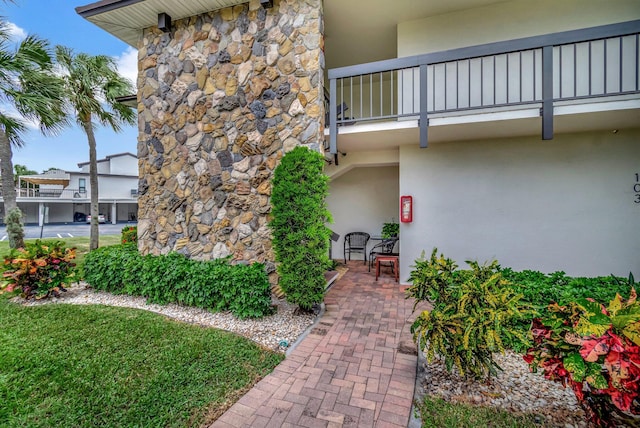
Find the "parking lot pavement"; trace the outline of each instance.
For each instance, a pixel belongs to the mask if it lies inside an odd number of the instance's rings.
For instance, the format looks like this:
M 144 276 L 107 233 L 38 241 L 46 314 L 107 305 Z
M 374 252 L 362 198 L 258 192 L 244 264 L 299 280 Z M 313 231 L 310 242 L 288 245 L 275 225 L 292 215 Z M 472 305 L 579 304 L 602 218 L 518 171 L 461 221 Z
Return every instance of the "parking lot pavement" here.
M 36 225 L 28 225 L 24 227 L 25 235 L 25 239 L 44 238 L 42 239 L 56 238 L 60 239 L 79 236 L 90 236 L 90 225 L 83 223 L 71 223 L 65 224 L 44 225 L 42 228 Z M 128 222 L 126 223 L 118 223 L 114 225 L 109 223 L 99 225 L 99 235 L 116 235 L 120 234 L 123 227 L 128 225 L 135 226 L 137 222 Z M 5 226 L 0 226 L 0 241 L 4 241 L 8 239 Z

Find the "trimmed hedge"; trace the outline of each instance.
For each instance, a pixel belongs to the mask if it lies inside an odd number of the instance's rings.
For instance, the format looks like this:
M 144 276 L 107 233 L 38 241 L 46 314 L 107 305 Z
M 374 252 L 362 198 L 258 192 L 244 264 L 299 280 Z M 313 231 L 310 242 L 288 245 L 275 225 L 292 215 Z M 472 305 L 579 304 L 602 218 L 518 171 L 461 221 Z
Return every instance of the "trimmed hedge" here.
M 135 245 L 126 244 L 99 248 L 86 255 L 84 266 L 85 279 L 93 288 L 119 294 L 137 295 L 146 297 L 148 302 L 161 304 L 176 303 L 218 311 L 229 310 L 238 318 L 261 317 L 272 313 L 270 287 L 263 265 L 259 263 L 248 265 L 231 265 L 228 258 L 209 261 L 198 261 L 189 259 L 177 253 L 171 253 L 164 256 L 140 255 Z
M 328 178 L 323 173 L 324 158 L 321 154 L 300 145 L 286 154 L 274 172 L 271 200 L 272 204 L 272 220 L 269 224 L 273 235 L 273 247 L 278 264 L 277 270 L 280 277 L 279 284 L 286 294 L 287 301 L 296 305 L 305 310 L 310 310 L 317 304 L 323 302 L 326 283 L 324 273 L 330 265 L 328 255 L 330 232 L 325 223 L 331 222 L 331 213 L 327 210 L 325 198 L 328 194 Z
M 512 283 L 511 287 L 518 294 L 523 294 L 523 300 L 531 305 L 537 312 L 538 317 L 547 318 L 553 315 L 549 310 L 549 305 L 555 303 L 566 305 L 581 299 L 592 298 L 600 302 L 608 302 L 615 298 L 616 294 L 629 295 L 633 284 L 622 278 L 612 276 L 604 277 L 570 277 L 561 271 L 548 274 L 531 270 L 515 271 L 510 268 L 505 268 L 501 270 L 503 277 Z M 525 333 L 530 330 L 532 317 L 518 323 L 518 328 Z M 528 349 L 515 341 L 507 345 L 518 352 L 524 352 Z
M 580 299 L 589 297 L 601 302 L 608 302 L 615 298 L 616 294 L 628 295 L 631 289 L 631 284 L 627 282 L 625 278 L 618 278 L 613 276 L 601 277 L 571 277 L 560 271 L 548 274 L 530 270 L 514 271 L 510 268 L 503 268 L 502 276 L 512 282 L 517 292 L 523 294 L 524 300 L 543 309 L 550 303 L 555 302 L 563 305 Z

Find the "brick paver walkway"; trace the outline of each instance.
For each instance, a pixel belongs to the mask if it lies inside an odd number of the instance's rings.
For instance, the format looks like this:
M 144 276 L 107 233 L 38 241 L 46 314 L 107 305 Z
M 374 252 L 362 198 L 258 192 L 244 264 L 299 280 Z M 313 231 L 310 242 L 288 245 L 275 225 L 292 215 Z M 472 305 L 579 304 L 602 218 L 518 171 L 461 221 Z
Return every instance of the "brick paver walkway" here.
M 413 300 L 405 300 L 404 295 L 405 286 L 398 285 L 387 271 L 376 283 L 374 272 L 368 273 L 362 262 L 351 261 L 346 274 L 336 282 L 325 297 L 326 312 L 312 331 L 274 371 L 263 379 L 214 423 L 212 427 L 406 427 L 409 421 L 415 382 L 417 358 L 409 329 L 415 316 L 411 314 Z

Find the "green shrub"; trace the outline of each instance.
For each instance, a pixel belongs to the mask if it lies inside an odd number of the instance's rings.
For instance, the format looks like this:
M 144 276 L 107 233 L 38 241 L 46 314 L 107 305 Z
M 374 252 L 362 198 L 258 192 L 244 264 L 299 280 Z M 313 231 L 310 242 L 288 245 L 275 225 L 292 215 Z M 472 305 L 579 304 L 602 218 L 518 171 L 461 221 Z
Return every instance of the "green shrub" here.
M 229 310 L 240 317 L 248 317 L 252 318 L 259 317 L 266 314 L 271 313 L 270 285 L 262 264 L 255 263 L 250 265 L 235 265 L 232 274 L 231 279 L 232 299 L 228 301 Z
M 137 226 L 125 226 L 122 230 L 122 237 L 121 242 L 122 244 L 133 243 L 137 243 Z
M 5 220 L 6 226 L 6 231 L 8 236 L 10 248 L 20 248 L 24 246 L 24 229 L 22 223 L 22 213 L 20 209 L 16 207 L 12 209 L 8 212 Z
M 534 372 L 540 367 L 546 378 L 570 386 L 592 422 L 599 426 L 638 426 L 640 411 L 640 394 L 638 383 L 640 376 L 640 305 L 637 301 L 635 290 L 631 289 L 629 300 L 624 301 L 618 293 L 606 308 L 592 299 L 580 299 L 562 306 L 555 304 L 549 306 L 547 318 L 533 320 L 532 332 L 534 345 L 524 358 Z M 633 278 L 630 274 L 629 284 L 633 285 Z
M 503 352 L 508 344 L 515 342 L 527 343 L 526 335 L 516 327 L 515 322 L 529 316 L 531 312 L 523 302 L 521 294 L 516 294 L 508 281 L 503 278 L 497 262 L 484 266 L 472 261 L 465 262 L 472 268 L 468 271 L 457 271 L 455 262 L 442 256 L 438 257 L 436 248 L 429 259 L 424 259 L 424 254 L 418 259 L 410 276 L 411 287 L 407 291 L 407 297 L 416 299 L 416 304 L 420 301 L 429 300 L 433 306 L 433 311 L 423 311 L 411 327 L 414 338 L 423 349 L 430 363 L 437 356 L 443 359 L 448 371 L 455 366 L 461 374 L 478 378 L 486 377 L 496 373 L 498 367 L 493 358 L 493 352 Z
M 5 282 L 0 285 L 0 289 L 11 292 L 18 288 L 24 298 L 43 298 L 52 295 L 58 296 L 60 291 L 65 291 L 64 286 L 72 281 L 76 273 L 75 256 L 75 248 L 66 248 L 63 241 L 43 241 L 37 240 L 32 243 L 26 243 L 24 248 L 12 249 L 9 255 L 5 256 L 2 268 Z
M 548 310 L 548 306 L 553 303 L 564 305 L 585 298 L 592 298 L 598 301 L 610 301 L 615 298 L 617 292 L 627 295 L 633 287 L 630 283 L 614 276 L 589 278 L 585 277 L 569 277 L 562 271 L 546 274 L 537 271 L 527 270 L 516 272 L 509 268 L 504 268 L 502 272 L 503 276 L 512 283 L 515 291 L 523 295 L 523 299 L 536 309 L 541 317 L 547 317 L 551 315 Z M 520 321 L 519 326 L 521 331 L 526 332 L 530 329 L 531 319 Z M 518 352 L 524 352 L 527 350 L 517 343 L 513 343 L 512 348 Z
M 263 265 L 258 263 L 250 265 L 231 265 L 228 258 L 208 261 L 198 261 L 189 259 L 177 253 L 160 256 L 149 255 L 141 256 L 133 244 L 99 248 L 89 253 L 85 260 L 85 280 L 95 288 L 115 293 L 144 296 L 151 303 L 163 304 L 176 303 L 219 311 L 228 310 L 240 318 L 259 317 L 272 313 L 270 287 Z
M 424 258 L 424 251 L 421 255 L 420 259 L 416 260 L 408 280 L 412 285 L 406 290 L 407 298 L 415 298 L 414 310 L 418 303 L 423 301 L 442 302 L 450 300 L 450 285 L 453 281 L 453 276 L 458 266 L 454 261 L 441 255 L 437 258 L 437 249 L 434 249 L 429 260 Z
M 122 294 L 126 293 L 124 279 L 131 267 L 130 262 L 140 257 L 136 247 L 130 243 L 126 245 L 116 245 L 104 247 L 100 247 L 88 253 L 85 257 L 83 269 L 84 271 L 84 280 L 96 289 L 110 292 L 116 294 Z
M 277 269 L 280 276 L 279 284 L 285 293 L 287 300 L 305 310 L 310 310 L 313 306 L 323 300 L 326 282 L 323 274 L 329 266 L 328 254 L 330 230 L 324 225 L 332 220 L 326 206 L 325 199 L 328 193 L 328 179 L 322 172 L 324 163 L 323 156 L 304 147 L 298 147 L 284 156 L 274 173 L 272 197 L 272 219 L 270 226 L 273 236 L 273 246 L 278 264 Z
M 382 228 L 381 235 L 382 238 L 386 239 L 399 236 L 399 223 L 391 222 L 393 223 L 384 223 Z
M 555 302 L 563 304 L 585 297 L 593 298 L 599 301 L 609 301 L 614 298 L 617 292 L 628 294 L 631 288 L 623 279 L 612 276 L 588 278 L 584 277 L 569 277 L 562 271 L 546 274 L 536 271 L 527 270 L 516 272 L 509 268 L 504 268 L 502 272 L 504 277 L 512 282 L 517 291 L 523 294 L 525 300 L 539 307 L 544 311 L 548 304 Z

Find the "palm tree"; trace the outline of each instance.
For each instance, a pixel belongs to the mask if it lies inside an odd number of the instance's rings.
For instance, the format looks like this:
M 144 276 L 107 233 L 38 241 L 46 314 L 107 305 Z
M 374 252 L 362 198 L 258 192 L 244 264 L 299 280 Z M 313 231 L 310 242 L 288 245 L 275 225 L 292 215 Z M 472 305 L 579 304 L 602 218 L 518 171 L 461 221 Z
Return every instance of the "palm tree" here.
M 117 72 L 117 67 L 113 58 L 103 55 L 94 56 L 82 53 L 75 54 L 70 48 L 60 46 L 56 48 L 56 56 L 65 86 L 68 109 L 72 111 L 78 123 L 87 136 L 89 147 L 91 213 L 90 240 L 90 250 L 96 249 L 99 243 L 98 238 L 98 220 L 99 212 L 96 143 L 94 131 L 94 119 L 98 124 L 111 127 L 116 132 L 121 130 L 123 124 L 135 124 L 136 114 L 133 109 L 117 101 L 118 97 L 131 94 L 134 89 L 132 83 Z
M 22 135 L 28 128 L 28 122 L 37 123 L 43 134 L 54 133 L 65 124 L 65 113 L 62 108 L 63 92 L 61 82 L 52 72 L 53 62 L 48 42 L 33 36 L 28 36 L 13 51 L 10 47 L 10 38 L 7 23 L 0 19 L 0 106 L 0 171 L 5 215 L 17 208 L 16 193 L 14 184 L 12 158 L 12 147 L 20 147 L 24 145 Z M 16 247 L 23 246 L 23 241 L 13 242 Z

